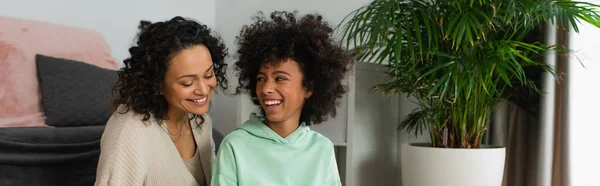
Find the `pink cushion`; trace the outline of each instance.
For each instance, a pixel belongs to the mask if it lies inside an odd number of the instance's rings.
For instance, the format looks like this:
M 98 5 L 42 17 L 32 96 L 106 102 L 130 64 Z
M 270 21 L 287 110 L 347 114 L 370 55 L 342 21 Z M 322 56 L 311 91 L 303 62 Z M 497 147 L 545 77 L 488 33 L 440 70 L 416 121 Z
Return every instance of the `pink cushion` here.
M 40 99 L 40 92 L 36 74 L 35 55 L 40 54 L 55 57 L 80 61 L 108 69 L 118 69 L 118 64 L 112 56 L 108 46 L 101 35 L 96 31 L 42 22 L 0 16 L 0 127 L 37 126 L 47 126 L 43 120 L 43 112 Z

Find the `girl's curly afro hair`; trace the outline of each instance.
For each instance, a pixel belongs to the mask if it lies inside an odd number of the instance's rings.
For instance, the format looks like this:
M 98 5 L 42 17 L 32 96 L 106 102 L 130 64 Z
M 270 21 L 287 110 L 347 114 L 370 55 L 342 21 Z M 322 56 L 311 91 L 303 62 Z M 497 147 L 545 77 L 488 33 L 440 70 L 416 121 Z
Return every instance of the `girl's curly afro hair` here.
M 300 121 L 308 125 L 320 123 L 327 120 L 329 116 L 336 117 L 336 107 L 342 97 L 346 92 L 346 88 L 343 83 L 346 74 L 355 62 L 352 55 L 339 44 L 332 39 L 333 30 L 321 16 L 316 14 L 309 14 L 298 19 L 294 13 L 276 11 L 270 14 L 270 21 L 259 14 L 255 19 L 254 23 L 243 27 L 240 34 L 237 38 L 237 44 L 239 48 L 237 51 L 238 59 L 235 63 L 235 67 L 238 72 L 239 85 L 236 89 L 236 94 L 243 93 L 249 93 L 255 105 L 260 105 L 256 92 L 257 74 L 261 65 L 265 63 L 275 64 L 290 59 L 298 62 L 303 74 L 303 87 L 313 91 L 312 96 L 306 100 L 301 113 Z
M 164 80 L 168 65 L 171 59 L 183 50 L 199 45 L 207 47 L 211 55 L 218 86 L 223 89 L 227 89 L 226 68 L 226 63 L 223 61 L 227 54 L 227 49 L 220 37 L 214 35 L 208 27 L 193 20 L 187 19 L 177 16 L 167 21 L 152 23 L 145 21 L 141 21 L 136 44 L 129 49 L 130 57 L 124 60 L 125 67 L 118 71 L 119 80 L 113 89 L 119 95 L 114 103 L 127 105 L 126 113 L 130 109 L 136 112 L 144 115 L 143 120 L 146 121 L 153 115 L 156 119 L 167 119 L 168 105 L 167 101 L 160 93 L 160 88 Z

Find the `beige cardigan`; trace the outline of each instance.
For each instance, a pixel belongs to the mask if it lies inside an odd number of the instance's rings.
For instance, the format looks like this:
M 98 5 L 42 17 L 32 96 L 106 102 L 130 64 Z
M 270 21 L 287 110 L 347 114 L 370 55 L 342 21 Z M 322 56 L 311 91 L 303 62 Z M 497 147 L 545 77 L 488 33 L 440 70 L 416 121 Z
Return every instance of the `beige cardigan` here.
M 124 114 L 115 112 L 109 120 L 107 124 L 101 140 L 101 150 L 96 177 L 95 186 L 131 186 L 146 185 L 150 186 L 159 185 L 197 186 L 198 184 L 193 176 L 188 170 L 170 137 L 166 132 L 166 124 L 159 125 L 158 121 L 151 119 L 147 122 L 142 122 L 142 115 L 136 114 L 131 110 Z M 210 185 L 212 173 L 212 166 L 215 160 L 214 147 L 214 142 L 212 136 L 212 124 L 209 115 L 203 113 L 204 123 L 199 127 L 195 124 L 191 124 L 193 132 L 195 138 L 207 184 Z M 122 105 L 116 110 L 121 112 Z

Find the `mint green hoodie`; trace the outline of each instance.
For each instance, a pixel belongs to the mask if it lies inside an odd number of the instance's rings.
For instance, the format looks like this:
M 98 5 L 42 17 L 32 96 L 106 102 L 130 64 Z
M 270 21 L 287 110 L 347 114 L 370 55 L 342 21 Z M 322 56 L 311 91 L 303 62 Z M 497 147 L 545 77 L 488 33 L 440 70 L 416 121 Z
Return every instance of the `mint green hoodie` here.
M 311 129 L 303 123 L 291 134 L 283 139 L 264 123 L 254 112 L 247 121 L 238 129 L 227 135 L 221 143 L 213 170 L 211 185 L 216 186 L 341 186 L 340 179 L 334 154 L 333 142 Z

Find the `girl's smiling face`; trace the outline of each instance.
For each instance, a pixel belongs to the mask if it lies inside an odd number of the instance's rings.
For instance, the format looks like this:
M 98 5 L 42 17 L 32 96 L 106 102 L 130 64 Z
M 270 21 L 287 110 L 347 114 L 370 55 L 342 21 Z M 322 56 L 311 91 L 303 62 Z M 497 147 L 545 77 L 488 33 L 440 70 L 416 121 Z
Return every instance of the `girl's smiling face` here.
M 287 59 L 274 64 L 270 63 L 264 63 L 260 68 L 257 76 L 256 93 L 261 106 L 269 122 L 276 123 L 281 123 L 291 121 L 298 123 L 300 119 L 301 112 L 304 105 L 305 99 L 309 98 L 313 91 L 308 91 L 303 85 L 303 73 L 299 65 L 295 60 Z

